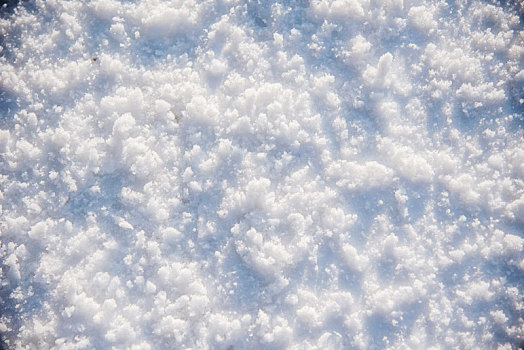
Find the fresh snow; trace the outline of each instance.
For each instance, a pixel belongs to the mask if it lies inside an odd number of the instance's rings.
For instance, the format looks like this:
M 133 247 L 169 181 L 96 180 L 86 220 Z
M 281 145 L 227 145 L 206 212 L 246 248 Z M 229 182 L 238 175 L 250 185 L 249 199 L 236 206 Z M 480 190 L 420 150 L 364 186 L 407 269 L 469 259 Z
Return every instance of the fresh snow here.
M 2 2 L 0 17 L 0 332 L 5 349 L 517 349 L 524 346 L 524 4 L 518 1 L 370 0 L 183 0 L 30 0 Z

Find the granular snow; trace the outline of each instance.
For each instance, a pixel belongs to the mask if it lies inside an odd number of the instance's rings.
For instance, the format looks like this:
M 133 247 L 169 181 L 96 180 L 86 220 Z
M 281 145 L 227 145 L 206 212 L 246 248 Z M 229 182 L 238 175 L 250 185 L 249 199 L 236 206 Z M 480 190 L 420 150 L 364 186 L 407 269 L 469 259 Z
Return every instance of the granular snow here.
M 0 234 L 1 245 L 0 332 L 6 349 L 515 349 L 524 346 L 524 35 L 521 3 L 472 0 L 358 0 L 204 1 L 31 0 L 3 5 L 0 18 Z

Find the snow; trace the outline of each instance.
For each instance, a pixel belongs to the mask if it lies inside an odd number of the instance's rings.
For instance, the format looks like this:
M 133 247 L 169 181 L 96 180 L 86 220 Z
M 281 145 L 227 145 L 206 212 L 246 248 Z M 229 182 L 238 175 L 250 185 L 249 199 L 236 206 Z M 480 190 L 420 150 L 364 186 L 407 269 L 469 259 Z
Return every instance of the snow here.
M 153 1 L 81 1 L 31 0 L 3 4 L 0 13 L 0 346 L 9 349 L 455 349 L 517 349 L 524 346 L 524 45 L 523 6 L 520 2 L 412 0 Z

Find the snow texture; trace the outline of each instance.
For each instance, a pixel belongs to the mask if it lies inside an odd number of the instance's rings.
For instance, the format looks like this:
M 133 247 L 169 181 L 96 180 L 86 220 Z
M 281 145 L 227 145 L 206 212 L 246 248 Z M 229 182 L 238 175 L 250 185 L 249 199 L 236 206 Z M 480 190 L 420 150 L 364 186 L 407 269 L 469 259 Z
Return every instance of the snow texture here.
M 516 349 L 524 347 L 524 4 L 518 1 L 370 0 L 165 0 L 32 0 L 3 2 L 0 15 L 0 332 L 5 349 Z

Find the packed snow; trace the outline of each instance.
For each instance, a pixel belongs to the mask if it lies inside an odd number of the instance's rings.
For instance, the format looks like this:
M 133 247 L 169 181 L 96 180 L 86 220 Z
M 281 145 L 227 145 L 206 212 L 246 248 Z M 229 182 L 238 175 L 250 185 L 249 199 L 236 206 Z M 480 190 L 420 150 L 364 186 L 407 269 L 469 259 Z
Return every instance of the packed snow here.
M 5 349 L 517 349 L 524 346 L 524 5 L 519 1 L 441 0 L 169 0 L 30 0 L 5 2 L 0 11 L 0 332 Z

